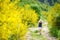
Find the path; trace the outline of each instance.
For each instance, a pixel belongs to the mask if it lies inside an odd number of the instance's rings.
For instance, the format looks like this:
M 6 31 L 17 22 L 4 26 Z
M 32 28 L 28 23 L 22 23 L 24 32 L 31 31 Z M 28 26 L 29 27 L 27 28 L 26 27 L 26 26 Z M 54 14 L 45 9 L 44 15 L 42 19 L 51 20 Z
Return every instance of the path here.
M 44 32 L 42 32 L 42 35 L 46 37 L 47 40 L 56 40 L 54 37 L 50 36 L 49 31 L 47 27 L 45 27 L 43 28 Z
M 39 32 L 38 33 L 34 33 L 34 31 L 39 30 L 39 28 L 29 28 L 29 30 L 26 36 L 26 38 L 27 40 L 57 40 L 54 37 L 52 37 L 49 35 L 49 29 L 48 29 L 47 23 L 45 21 L 42 29 L 42 36 L 40 35 Z M 38 36 L 36 37 L 36 36 Z M 34 35 L 35 34 L 35 35 Z M 43 38 L 42 38 L 43 37 Z
M 42 30 L 45 32 L 42 32 L 42 35 L 46 37 L 47 40 L 56 40 L 56 38 L 51 36 L 50 36 L 48 27 L 48 23 L 46 22 L 44 22 L 44 26 L 45 25 Z

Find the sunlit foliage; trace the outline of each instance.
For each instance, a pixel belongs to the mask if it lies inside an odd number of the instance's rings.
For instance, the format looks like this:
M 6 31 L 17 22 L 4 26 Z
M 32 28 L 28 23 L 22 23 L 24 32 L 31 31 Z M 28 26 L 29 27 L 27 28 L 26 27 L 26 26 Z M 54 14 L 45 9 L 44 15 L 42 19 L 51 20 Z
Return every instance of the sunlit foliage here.
M 60 15 L 60 4 L 56 3 L 48 12 L 48 14 L 49 14 L 47 18 L 49 22 L 50 23 L 54 24 L 54 22 L 56 18 L 56 17 Z
M 60 35 L 59 37 L 60 33 L 60 4 L 56 3 L 48 12 L 48 14 L 49 14 L 47 18 L 48 22 L 50 25 L 50 32 L 52 35 L 53 36 L 57 38 L 59 39 L 57 40 L 60 40 Z
M 29 25 L 36 25 L 38 18 L 37 13 L 35 13 L 35 10 L 30 9 L 28 4 L 23 7 L 17 6 L 16 4 L 21 0 L 13 0 L 15 1 L 11 0 L 0 0 L 0 40 L 19 40 L 17 39 L 21 40 L 25 40 L 24 35 L 27 33 Z

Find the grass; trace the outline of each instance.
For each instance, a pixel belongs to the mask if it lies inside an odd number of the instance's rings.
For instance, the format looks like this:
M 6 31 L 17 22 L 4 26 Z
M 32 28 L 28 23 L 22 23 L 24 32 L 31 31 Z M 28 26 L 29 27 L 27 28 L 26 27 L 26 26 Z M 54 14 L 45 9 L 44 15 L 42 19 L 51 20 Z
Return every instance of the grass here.
M 48 40 L 42 35 L 38 34 L 38 31 L 37 30 L 33 32 L 31 32 L 32 39 L 30 40 Z

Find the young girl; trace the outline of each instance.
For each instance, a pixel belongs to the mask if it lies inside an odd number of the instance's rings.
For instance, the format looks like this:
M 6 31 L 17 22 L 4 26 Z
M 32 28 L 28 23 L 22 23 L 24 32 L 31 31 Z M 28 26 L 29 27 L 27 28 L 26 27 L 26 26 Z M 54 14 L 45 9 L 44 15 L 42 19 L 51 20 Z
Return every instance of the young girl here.
M 42 20 L 39 20 L 38 26 L 40 34 L 41 34 L 42 28 Z

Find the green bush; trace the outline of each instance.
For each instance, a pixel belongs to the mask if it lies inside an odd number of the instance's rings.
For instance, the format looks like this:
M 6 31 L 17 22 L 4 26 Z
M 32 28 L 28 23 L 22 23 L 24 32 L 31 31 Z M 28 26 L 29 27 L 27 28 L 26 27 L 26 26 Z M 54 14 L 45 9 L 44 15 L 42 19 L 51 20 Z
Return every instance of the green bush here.
M 58 36 L 57 40 L 60 40 L 60 29 L 58 32 Z
M 57 27 L 60 31 L 60 16 L 57 16 L 55 22 L 56 29 Z
M 57 38 L 58 36 L 58 32 L 57 28 L 52 27 L 50 30 L 51 35 Z
M 40 31 L 37 30 L 33 32 L 37 33 Z
M 59 33 L 60 27 L 60 4 L 56 3 L 49 11 L 48 14 L 49 12 L 48 18 L 47 19 L 50 26 L 49 29 L 50 27 L 50 31 L 51 35 L 57 38 L 59 39 L 57 40 L 60 40 L 60 31 Z
M 40 10 L 41 10 L 39 6 L 40 5 L 34 4 L 32 4 L 31 7 L 31 9 L 35 10 L 35 11 L 38 15 L 39 19 L 40 17 L 40 12 L 41 14 Z

